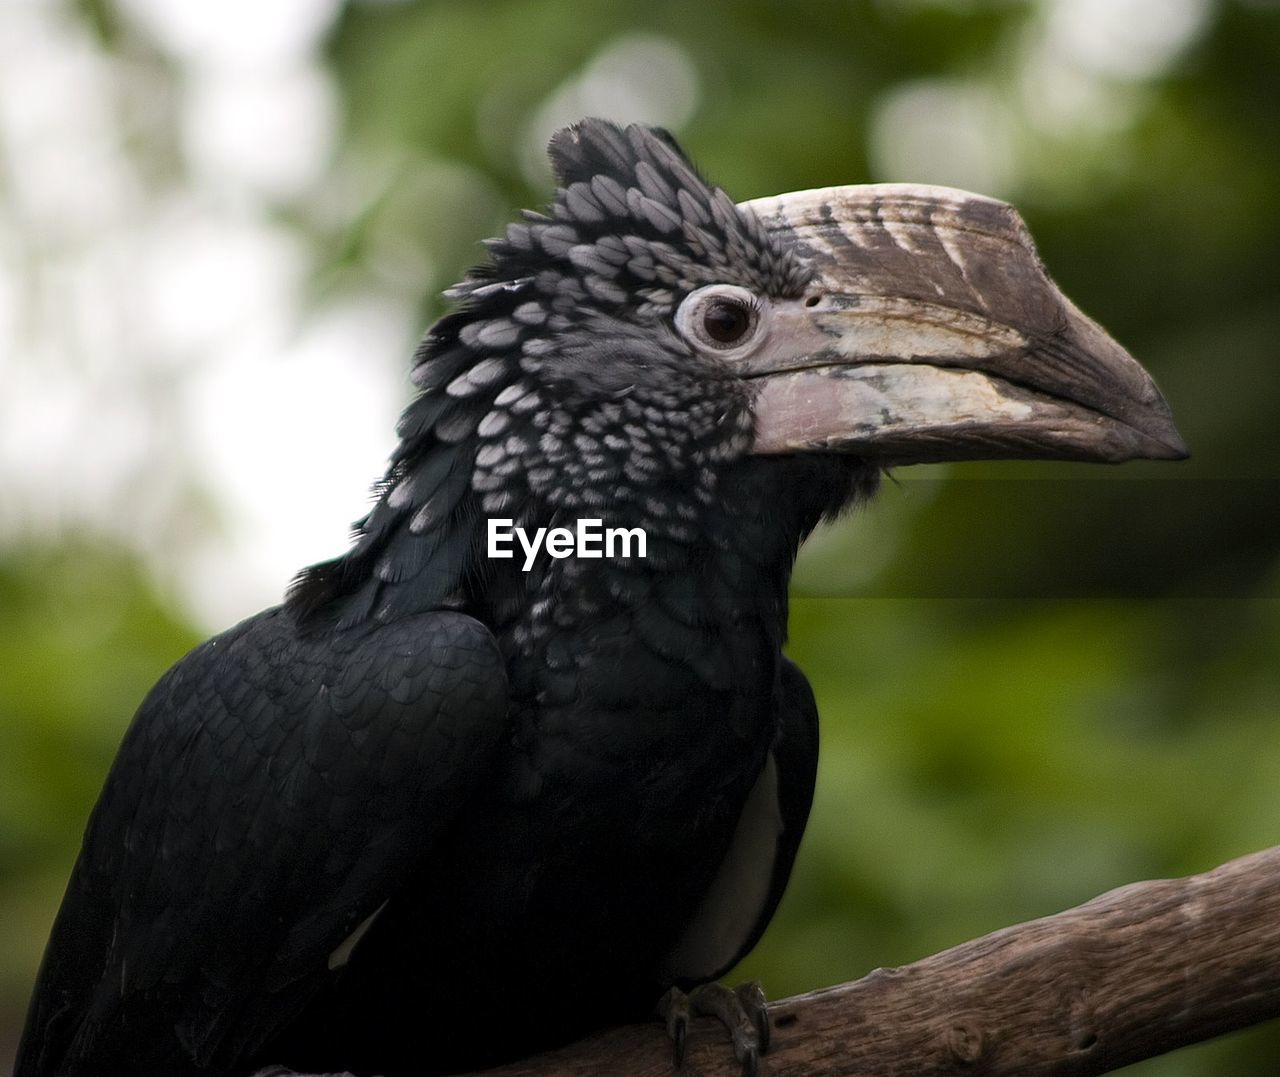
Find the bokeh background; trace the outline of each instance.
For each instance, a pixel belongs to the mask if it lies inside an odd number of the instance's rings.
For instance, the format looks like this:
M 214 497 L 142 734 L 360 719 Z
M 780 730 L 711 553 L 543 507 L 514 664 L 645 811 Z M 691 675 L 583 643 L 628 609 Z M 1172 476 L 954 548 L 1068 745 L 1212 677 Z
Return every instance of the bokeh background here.
M 907 180 L 964 186 L 1016 202 L 1060 285 L 1155 372 L 1195 454 L 1187 464 L 970 466 L 900 471 L 875 504 L 813 538 L 797 573 L 791 651 L 814 680 L 826 739 L 814 816 L 790 891 L 773 928 L 740 973 L 762 977 L 774 997 L 857 977 L 1143 878 L 1184 874 L 1280 841 L 1280 36 L 1276 0 L 851 0 L 842 3 L 297 0 L 3 0 L 0 20 L 0 1072 L 6 1072 L 41 949 L 88 811 L 125 724 L 150 683 L 195 641 L 276 600 L 295 569 L 340 551 L 390 448 L 413 342 L 443 308 L 438 297 L 518 207 L 542 204 L 551 185 L 542 147 L 553 128 L 587 114 L 665 124 L 735 198 L 848 182 Z M 1280 1031 L 1266 1027 L 1133 1068 L 1150 1076 L 1274 1073 Z

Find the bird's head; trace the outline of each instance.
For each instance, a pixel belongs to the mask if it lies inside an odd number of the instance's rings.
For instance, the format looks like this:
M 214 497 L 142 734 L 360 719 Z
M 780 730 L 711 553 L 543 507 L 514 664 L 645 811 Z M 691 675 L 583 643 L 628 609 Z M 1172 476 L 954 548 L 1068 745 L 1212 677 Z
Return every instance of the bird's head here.
M 530 214 L 489 246 L 494 259 L 449 293 L 467 304 L 457 318 L 463 370 L 444 385 L 446 396 L 479 398 L 473 411 L 504 413 L 503 394 L 514 403 L 513 380 L 533 392 L 543 386 L 580 406 L 637 398 L 646 405 L 675 395 L 680 429 L 731 452 L 851 452 L 882 465 L 989 457 L 1050 457 L 1111 462 L 1186 455 L 1168 408 L 1150 377 L 1127 352 L 1073 305 L 1047 276 L 1021 218 L 1005 203 L 956 190 L 903 184 L 852 186 L 788 194 L 735 206 L 723 191 L 704 182 L 666 132 L 588 120 L 557 133 L 549 148 L 561 185 L 549 215 Z M 430 388 L 453 371 L 435 355 L 418 370 Z M 700 400 L 716 413 L 703 422 L 688 407 Z
M 488 246 L 491 259 L 448 293 L 460 306 L 434 326 L 418 352 L 413 378 L 421 391 L 400 422 L 401 441 L 379 499 L 347 557 L 312 570 L 299 589 L 313 607 L 371 577 L 393 585 L 430 567 L 437 599 L 458 587 L 481 517 L 535 511 L 555 516 L 665 497 L 662 513 L 677 518 L 712 500 L 722 470 L 754 457 L 835 455 L 871 471 L 895 464 L 995 457 L 1053 458 L 1110 462 L 1186 455 L 1167 406 L 1145 370 L 1052 284 L 1016 211 L 1001 202 L 951 189 L 891 184 L 810 190 L 737 205 L 699 175 L 665 131 L 587 120 L 556 133 L 549 148 L 560 186 L 547 214 L 528 213 Z

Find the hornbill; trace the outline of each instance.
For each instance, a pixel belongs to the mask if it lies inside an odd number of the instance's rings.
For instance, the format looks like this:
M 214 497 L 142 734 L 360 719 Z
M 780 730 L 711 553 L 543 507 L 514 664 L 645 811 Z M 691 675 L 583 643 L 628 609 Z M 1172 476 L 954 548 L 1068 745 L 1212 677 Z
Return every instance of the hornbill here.
M 347 554 L 303 571 L 284 601 L 197 647 L 163 676 L 134 717 L 93 814 L 44 958 L 17 1062 L 16 1077 L 238 1077 L 268 1066 L 395 1076 L 481 1067 L 663 1008 L 678 1038 L 690 1008 L 733 1009 L 711 985 L 753 947 L 780 901 L 811 806 L 817 750 L 817 708 L 803 673 L 783 656 L 789 576 L 798 546 L 819 521 L 870 495 L 885 467 L 923 461 L 1008 457 L 1109 461 L 1186 455 L 1166 404 L 1146 371 L 1049 281 L 1019 216 L 1006 204 L 956 190 L 908 185 L 856 186 L 795 193 L 737 205 L 698 174 L 666 131 L 587 120 L 556 133 L 549 150 L 560 183 L 548 213 L 526 213 L 448 295 L 460 304 L 433 327 L 415 355 L 416 396 L 403 415 L 389 468 Z M 488 522 L 505 518 L 530 533 L 591 518 L 644 533 L 647 543 L 615 556 L 490 557 Z M 738 1057 L 751 1067 L 768 1032 L 758 996 L 741 993 L 736 1011 Z

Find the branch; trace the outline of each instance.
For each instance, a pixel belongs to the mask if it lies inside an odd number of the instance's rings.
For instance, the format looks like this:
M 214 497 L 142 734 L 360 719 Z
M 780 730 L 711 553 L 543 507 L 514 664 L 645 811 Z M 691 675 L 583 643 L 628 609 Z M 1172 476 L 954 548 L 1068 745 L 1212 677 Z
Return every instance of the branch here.
M 1060 914 L 1007 928 L 901 968 L 876 970 L 861 980 L 773 1003 L 774 1041 L 763 1068 L 768 1073 L 790 1077 L 853 1074 L 863 1077 L 981 1073 L 983 1077 L 1099 1074 L 1280 1015 L 1280 851 L 1279 847 L 1231 861 L 1207 873 L 1182 879 L 1141 882 L 1120 888 Z M 614 1028 L 554 1052 L 487 1072 L 487 1077 L 575 1077 L 609 1073 L 673 1077 L 671 1047 L 658 1023 Z M 724 1030 L 703 1018 L 691 1031 L 683 1077 L 736 1076 L 738 1070 Z

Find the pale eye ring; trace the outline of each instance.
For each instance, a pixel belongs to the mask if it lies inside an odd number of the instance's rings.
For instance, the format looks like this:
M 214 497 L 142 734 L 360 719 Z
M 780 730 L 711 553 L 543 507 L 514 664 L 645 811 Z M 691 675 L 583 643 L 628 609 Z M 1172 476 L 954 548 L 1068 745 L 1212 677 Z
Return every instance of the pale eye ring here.
M 743 288 L 730 285 L 710 285 L 691 292 L 680 304 L 675 317 L 676 328 L 684 338 L 701 351 L 722 355 L 748 351 L 763 335 L 765 307 L 757 296 Z

